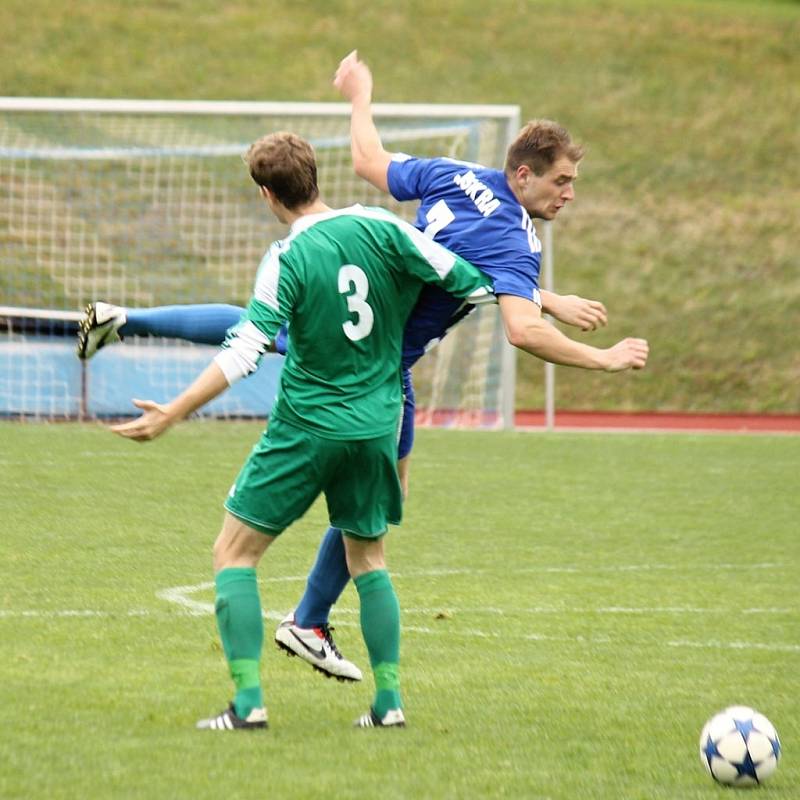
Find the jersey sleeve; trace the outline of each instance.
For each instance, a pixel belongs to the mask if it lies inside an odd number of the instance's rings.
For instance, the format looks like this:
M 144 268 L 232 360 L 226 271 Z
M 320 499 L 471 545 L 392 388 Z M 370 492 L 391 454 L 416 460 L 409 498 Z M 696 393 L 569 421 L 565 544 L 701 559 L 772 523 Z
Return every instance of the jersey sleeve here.
M 387 176 L 388 188 L 393 197 L 400 201 L 419 199 L 424 195 L 431 181 L 440 159 L 421 159 L 401 153 L 394 155 L 389 165 Z
M 272 246 L 263 259 L 258 272 L 253 296 L 248 305 L 244 316 L 238 325 L 231 329 L 215 359 L 230 385 L 255 371 L 258 367 L 264 354 L 277 336 L 282 326 L 290 320 L 297 294 L 295 277 L 291 269 L 286 267 L 281 258 L 280 242 Z
M 454 296 L 465 299 L 474 304 L 495 301 L 491 279 L 474 265 L 427 237 L 411 225 L 398 219 L 396 246 L 398 251 L 399 260 L 404 266 L 407 272 L 425 282 L 438 285 Z
M 538 282 L 540 260 L 539 253 L 535 254 L 519 252 L 510 252 L 507 261 L 497 269 L 492 269 L 494 291 L 496 295 L 507 294 L 521 297 L 532 301 L 541 307 L 540 292 Z

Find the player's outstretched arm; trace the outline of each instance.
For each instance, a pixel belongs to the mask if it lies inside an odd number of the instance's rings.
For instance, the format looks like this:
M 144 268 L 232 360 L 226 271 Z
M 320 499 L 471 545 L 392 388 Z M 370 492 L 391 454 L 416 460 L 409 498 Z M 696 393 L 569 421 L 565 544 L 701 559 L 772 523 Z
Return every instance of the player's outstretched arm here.
M 142 442 L 149 441 L 158 437 L 174 424 L 212 400 L 227 389 L 229 384 L 224 374 L 216 362 L 212 362 L 182 394 L 166 404 L 158 404 L 152 401 L 134 399 L 133 404 L 145 412 L 138 418 L 129 422 L 111 426 L 111 431 L 121 436 Z
M 544 360 L 557 364 L 611 372 L 644 368 L 650 350 L 646 340 L 635 338 L 627 338 L 606 349 L 592 347 L 570 339 L 542 318 L 540 308 L 531 301 L 513 295 L 500 295 L 498 299 L 507 337 L 511 344 Z
M 388 193 L 388 170 L 392 155 L 385 150 L 374 122 L 371 108 L 373 83 L 371 73 L 366 64 L 358 59 L 357 51 L 354 50 L 341 61 L 334 77 L 333 85 L 351 104 L 351 150 L 354 169 L 356 173 L 380 190 Z
M 592 331 L 607 324 L 607 312 L 603 303 L 599 301 L 586 299 L 576 295 L 561 295 L 545 290 L 541 290 L 542 310 L 563 323 L 571 325 L 585 331 Z

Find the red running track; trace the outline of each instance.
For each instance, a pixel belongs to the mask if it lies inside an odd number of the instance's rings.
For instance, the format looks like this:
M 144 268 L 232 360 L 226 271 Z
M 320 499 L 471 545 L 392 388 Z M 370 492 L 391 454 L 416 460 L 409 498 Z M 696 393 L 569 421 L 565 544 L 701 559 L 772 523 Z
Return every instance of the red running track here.
M 642 412 L 556 411 L 554 429 L 569 430 L 618 430 L 641 431 L 645 430 L 682 431 L 800 433 L 800 415 Z M 432 414 L 424 408 L 418 408 L 416 414 L 416 425 L 425 427 L 430 425 L 447 427 L 486 428 L 498 427 L 500 422 L 497 412 L 487 412 L 437 409 Z M 546 426 L 544 411 L 518 411 L 515 415 L 515 425 L 520 428 L 542 428 Z
M 639 430 L 708 431 L 800 433 L 800 415 L 733 414 L 711 413 L 624 412 L 597 412 L 557 411 L 555 415 L 555 428 Z M 515 414 L 515 424 L 520 427 L 545 427 L 545 414 L 540 411 L 520 411 Z

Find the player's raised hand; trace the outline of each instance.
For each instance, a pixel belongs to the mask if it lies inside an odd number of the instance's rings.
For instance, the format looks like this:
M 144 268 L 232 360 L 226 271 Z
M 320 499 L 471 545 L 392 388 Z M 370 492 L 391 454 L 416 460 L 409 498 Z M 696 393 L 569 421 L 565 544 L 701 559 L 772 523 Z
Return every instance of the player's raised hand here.
M 550 312 L 560 321 L 586 331 L 592 331 L 607 325 L 607 312 L 603 303 L 599 301 L 586 299 L 576 295 L 559 296 L 558 305 Z
M 605 351 L 609 357 L 609 362 L 604 370 L 608 372 L 616 372 L 631 369 L 641 369 L 645 366 L 649 353 L 649 346 L 647 340 L 636 338 L 626 338 Z
M 121 436 L 141 442 L 152 440 L 161 435 L 174 421 L 164 405 L 151 401 L 134 399 L 133 404 L 144 411 L 140 417 L 129 422 L 110 426 L 111 431 Z
M 333 80 L 334 87 L 351 103 L 360 99 L 371 100 L 373 82 L 371 72 L 365 63 L 359 60 L 356 50 L 352 50 L 340 63 Z

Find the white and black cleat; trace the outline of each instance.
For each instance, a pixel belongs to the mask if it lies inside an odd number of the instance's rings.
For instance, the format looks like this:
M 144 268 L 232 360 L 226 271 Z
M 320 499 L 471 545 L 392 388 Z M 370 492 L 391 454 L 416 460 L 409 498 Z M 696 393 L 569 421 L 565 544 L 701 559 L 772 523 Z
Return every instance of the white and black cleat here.
M 405 727 L 406 725 L 402 709 L 389 709 L 382 718 L 378 717 L 374 710 L 370 708 L 369 712 L 356 719 L 354 723 L 354 727 L 359 728 L 372 728 L 377 727 L 381 728 L 394 727 Z
M 87 305 L 84 313 L 84 317 L 80 320 L 77 337 L 77 354 L 80 359 L 87 360 L 93 357 L 97 351 L 109 344 L 122 340 L 122 336 L 117 331 L 126 323 L 126 314 L 123 308 L 103 302 L 94 302 Z
M 225 731 L 267 729 L 268 725 L 266 708 L 254 708 L 244 720 L 235 713 L 233 702 L 227 709 L 214 717 L 199 720 L 196 725 L 196 729 Z
M 302 628 L 295 625 L 293 612 L 281 622 L 275 633 L 275 643 L 290 656 L 299 656 L 315 669 L 328 677 L 333 677 L 341 681 L 361 681 L 363 676 L 360 669 L 341 655 L 331 635 L 333 628 L 326 624 L 318 627 Z

